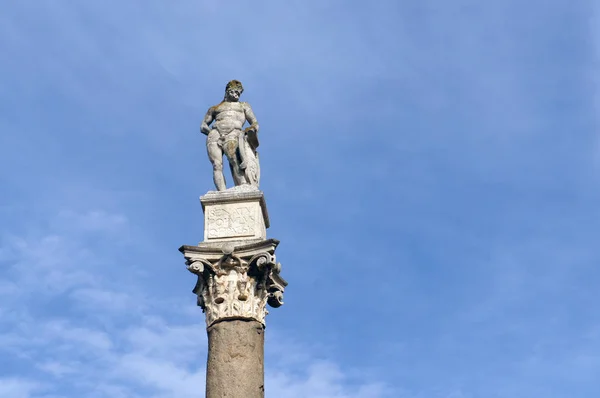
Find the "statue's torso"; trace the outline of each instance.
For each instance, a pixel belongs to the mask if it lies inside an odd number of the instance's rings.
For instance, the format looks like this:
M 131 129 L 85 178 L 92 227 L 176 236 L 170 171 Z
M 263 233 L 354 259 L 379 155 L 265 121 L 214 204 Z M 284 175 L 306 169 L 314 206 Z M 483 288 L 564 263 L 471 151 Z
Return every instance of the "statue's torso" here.
M 215 119 L 213 128 L 217 130 L 221 136 L 228 134 L 235 131 L 241 131 L 246 120 L 243 103 L 239 102 L 223 102 L 214 107 L 214 113 Z

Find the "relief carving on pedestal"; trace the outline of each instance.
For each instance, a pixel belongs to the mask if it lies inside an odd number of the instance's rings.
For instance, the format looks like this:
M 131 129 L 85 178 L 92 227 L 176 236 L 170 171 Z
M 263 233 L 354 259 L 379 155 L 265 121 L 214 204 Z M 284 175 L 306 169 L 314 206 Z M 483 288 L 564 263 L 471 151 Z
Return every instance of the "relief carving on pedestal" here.
M 211 239 L 227 237 L 237 237 L 252 236 L 256 234 L 256 221 L 258 217 L 258 207 L 240 204 L 223 204 L 206 210 L 205 220 L 207 233 L 207 238 Z

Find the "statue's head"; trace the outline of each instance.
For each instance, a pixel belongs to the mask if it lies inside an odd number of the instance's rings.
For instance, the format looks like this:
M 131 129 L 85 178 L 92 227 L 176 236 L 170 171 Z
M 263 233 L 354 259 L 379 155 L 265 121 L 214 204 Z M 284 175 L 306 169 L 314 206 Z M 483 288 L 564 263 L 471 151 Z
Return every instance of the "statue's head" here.
M 243 91 L 243 87 L 241 82 L 237 80 L 232 80 L 227 84 L 225 92 L 225 101 L 234 102 L 240 101 L 239 100 L 239 99 Z

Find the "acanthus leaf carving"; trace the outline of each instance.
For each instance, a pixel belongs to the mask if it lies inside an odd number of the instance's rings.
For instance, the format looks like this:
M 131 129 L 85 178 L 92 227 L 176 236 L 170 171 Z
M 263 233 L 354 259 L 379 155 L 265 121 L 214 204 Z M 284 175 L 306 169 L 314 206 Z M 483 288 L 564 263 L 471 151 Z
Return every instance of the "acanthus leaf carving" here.
M 265 325 L 265 318 L 268 313 L 266 303 L 275 308 L 283 305 L 283 292 L 287 283 L 280 277 L 281 264 L 277 263 L 274 252 L 276 245 L 268 241 L 263 241 L 266 250 L 259 251 L 255 250 L 245 252 L 234 247 L 223 245 L 222 249 L 199 250 L 188 246 L 182 248 L 186 261 L 187 269 L 199 277 L 193 291 L 197 296 L 197 303 L 203 310 L 206 316 L 207 327 L 219 321 L 229 319 L 250 319 L 255 320 Z

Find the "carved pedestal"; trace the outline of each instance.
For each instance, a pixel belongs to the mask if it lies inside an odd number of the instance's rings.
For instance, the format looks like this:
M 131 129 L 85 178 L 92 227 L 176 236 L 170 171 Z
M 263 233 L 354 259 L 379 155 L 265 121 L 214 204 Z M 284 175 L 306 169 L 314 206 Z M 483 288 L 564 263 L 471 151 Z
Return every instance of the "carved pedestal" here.
M 242 191 L 233 189 L 229 191 L 210 193 L 201 198 L 205 217 L 205 241 L 195 246 L 183 246 L 179 249 L 185 257 L 188 270 L 198 276 L 193 292 L 197 295 L 197 302 L 205 314 L 209 341 L 209 349 L 207 369 L 206 397 L 255 398 L 264 398 L 264 339 L 265 317 L 268 312 L 266 306 L 278 307 L 283 304 L 283 292 L 287 282 L 280 276 L 281 266 L 276 260 L 275 253 L 279 241 L 265 238 L 269 223 L 263 196 L 261 191 Z
M 204 230 L 204 242 L 211 242 L 262 239 L 266 239 L 266 229 L 270 226 L 266 203 L 262 192 L 248 185 L 244 185 L 220 192 L 216 191 L 210 192 L 200 198 L 205 217 Z

